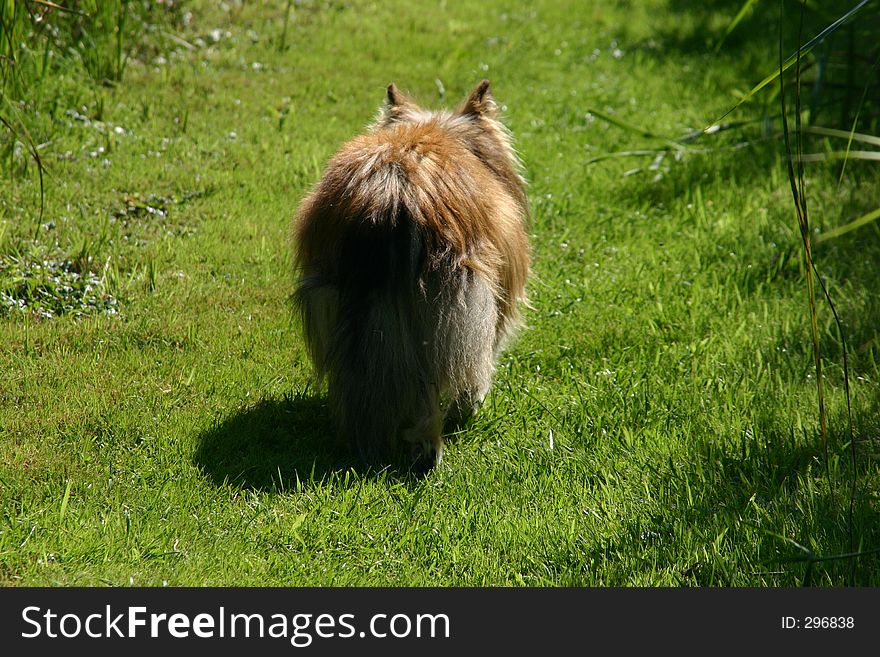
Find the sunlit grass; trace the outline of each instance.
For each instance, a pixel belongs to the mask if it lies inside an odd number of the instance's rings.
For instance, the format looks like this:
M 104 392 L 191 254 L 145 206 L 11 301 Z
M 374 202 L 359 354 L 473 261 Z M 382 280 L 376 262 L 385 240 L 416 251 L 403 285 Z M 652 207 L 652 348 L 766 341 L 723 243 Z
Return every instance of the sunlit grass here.
M 777 140 L 664 158 L 589 160 L 634 146 L 629 124 L 672 138 L 701 129 L 737 101 L 731 90 L 749 88 L 776 35 L 746 43 L 734 32 L 718 54 L 702 32 L 707 22 L 723 37 L 730 15 L 683 12 L 659 0 L 624 9 L 603 3 L 302 3 L 194 3 L 170 50 L 127 59 L 121 82 L 112 87 L 59 80 L 58 105 L 32 120 L 49 173 L 43 218 L 38 220 L 39 182 L 32 167 L 0 182 L 0 255 L 10 259 L 26 245 L 53 250 L 104 280 L 118 312 L 56 313 L 53 319 L 10 308 L 0 320 L 0 582 L 9 585 L 718 585 L 878 585 L 878 556 L 816 562 L 807 573 L 802 546 L 821 558 L 849 552 L 848 483 L 852 472 L 836 332 L 830 313 L 820 311 L 818 329 L 829 350 L 825 374 L 830 437 L 826 462 L 819 435 L 804 278 L 782 151 Z M 423 480 L 364 472 L 334 439 L 324 397 L 314 386 L 291 302 L 289 218 L 331 153 L 372 119 L 389 80 L 429 105 L 450 105 L 483 76 L 490 78 L 530 178 L 534 270 L 524 333 L 500 361 L 497 381 L 479 416 L 452 442 L 441 468 Z M 879 545 L 878 505 L 878 248 L 876 222 L 814 247 L 850 337 L 858 486 L 851 529 L 861 552 Z M 812 222 L 823 232 L 877 208 L 877 166 L 853 160 L 842 183 L 830 162 L 808 168 Z

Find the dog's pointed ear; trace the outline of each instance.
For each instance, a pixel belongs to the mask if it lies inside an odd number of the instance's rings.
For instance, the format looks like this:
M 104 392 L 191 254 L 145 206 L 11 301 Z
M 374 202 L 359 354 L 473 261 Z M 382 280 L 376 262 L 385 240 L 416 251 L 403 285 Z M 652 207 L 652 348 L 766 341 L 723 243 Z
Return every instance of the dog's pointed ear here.
M 386 93 L 387 99 L 387 107 L 393 107 L 412 103 L 400 90 L 393 82 L 388 85 Z
M 497 105 L 491 92 L 489 80 L 484 79 L 474 88 L 457 112 L 460 116 L 486 116 L 493 118 L 497 113 Z
M 380 111 L 380 118 L 379 123 L 383 125 L 387 125 L 402 119 L 406 112 L 411 111 L 418 110 L 418 106 L 410 99 L 398 89 L 398 88 L 393 82 L 388 85 L 386 92 L 386 102 Z

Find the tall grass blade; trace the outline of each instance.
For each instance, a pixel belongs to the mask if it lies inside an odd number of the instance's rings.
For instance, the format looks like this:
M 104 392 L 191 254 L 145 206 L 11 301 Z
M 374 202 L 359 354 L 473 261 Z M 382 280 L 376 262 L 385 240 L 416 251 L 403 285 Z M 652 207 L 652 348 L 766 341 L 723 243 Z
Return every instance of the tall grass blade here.
M 825 232 L 815 238 L 815 243 L 818 244 L 843 235 L 858 229 L 880 218 L 880 207 L 844 225 Z
M 857 456 L 852 423 L 851 396 L 849 381 L 848 346 L 844 329 L 836 308 L 826 287 L 818 272 L 813 268 L 825 298 L 832 312 L 838 330 L 841 343 L 843 366 L 844 384 L 848 423 L 848 435 L 851 453 L 852 464 L 851 487 L 848 514 L 849 551 L 854 552 L 854 533 L 853 529 L 854 503 L 856 490 L 857 476 L 856 460 Z
M 685 146 L 678 141 L 655 133 L 649 130 L 626 122 L 622 120 L 594 109 L 589 109 L 588 113 L 593 115 L 611 124 L 645 138 L 660 141 L 668 145 L 677 150 L 684 150 Z
M 880 137 L 877 136 L 830 128 L 818 126 L 808 126 L 803 129 L 804 132 L 814 134 L 842 138 L 857 142 L 880 146 Z
M 48 0 L 33 0 L 34 4 L 39 4 L 50 8 L 64 12 L 76 14 L 82 16 L 86 16 L 86 13 L 77 9 L 63 6 Z
M 124 46 L 124 39 L 128 7 L 128 3 L 122 0 L 117 7 L 116 28 L 116 80 L 121 82 L 127 62 L 128 56 Z
M 795 132 L 797 155 L 792 156 L 791 133 L 788 121 L 785 93 L 784 67 L 786 63 L 783 59 L 783 1 L 780 6 L 779 55 L 779 66 L 780 96 L 784 143 L 787 156 L 786 161 L 790 186 L 802 239 L 802 248 L 804 256 L 811 328 L 811 336 L 817 380 L 817 386 L 820 426 L 823 451 L 830 485 L 830 465 L 828 455 L 828 439 L 821 355 L 820 350 L 818 322 L 814 286 L 814 269 L 811 247 L 809 218 L 806 199 L 804 163 L 802 149 L 800 82 L 800 58 L 801 48 L 797 49 L 795 64 L 795 114 L 796 128 Z M 805 3 L 801 7 L 801 27 L 802 29 Z M 796 161 L 797 172 L 793 169 Z M 834 495 L 831 487 L 832 500 Z
M 765 87 L 784 75 L 786 71 L 793 66 L 800 66 L 800 60 L 801 56 L 809 53 L 813 48 L 848 22 L 872 0 L 862 0 L 858 5 L 829 25 L 807 43 L 799 47 L 796 52 L 783 61 L 780 52 L 780 62 L 778 70 L 769 75 L 756 85 L 730 109 L 704 130 L 712 130 L 714 126 L 749 100 Z
M 640 156 L 654 155 L 655 156 L 669 151 L 665 150 L 660 150 L 654 149 L 652 150 L 639 150 L 623 151 L 608 153 L 592 157 L 585 161 L 585 164 L 591 164 L 610 159 Z
M 44 178 L 43 176 L 45 168 L 36 145 L 30 135 L 25 126 L 21 125 L 21 132 L 17 131 L 13 125 L 4 117 L 0 114 L 0 123 L 12 134 L 19 138 L 23 137 L 25 146 L 37 165 L 40 188 L 40 201 L 39 220 L 42 221 L 44 210 Z
M 878 55 L 870 69 L 867 81 L 864 86 L 859 104 L 854 116 L 851 131 L 846 150 L 848 154 L 855 136 L 855 131 L 871 85 L 871 80 L 880 63 L 880 55 Z M 838 185 L 842 184 L 848 158 L 844 158 L 844 160 L 838 180 Z M 876 137 L 872 137 L 867 143 L 871 143 L 876 145 L 880 145 L 880 138 Z M 851 60 L 849 70 L 852 71 L 854 67 Z M 862 134 L 861 137 L 869 137 Z
M 739 24 L 751 10 L 758 0 L 746 0 L 735 17 L 728 26 L 725 32 L 717 43 L 714 49 L 715 54 L 719 53 L 721 48 L 726 40 Z
M 800 161 L 805 162 L 834 161 L 832 160 L 867 160 L 880 161 L 880 151 L 850 151 L 844 150 L 842 151 L 832 151 L 821 153 L 806 153 L 799 156 Z
M 278 48 L 279 52 L 286 51 L 287 47 L 286 39 L 287 39 L 288 26 L 290 15 L 291 10 L 292 0 L 288 0 L 284 16 L 283 26 L 282 33 L 280 39 Z

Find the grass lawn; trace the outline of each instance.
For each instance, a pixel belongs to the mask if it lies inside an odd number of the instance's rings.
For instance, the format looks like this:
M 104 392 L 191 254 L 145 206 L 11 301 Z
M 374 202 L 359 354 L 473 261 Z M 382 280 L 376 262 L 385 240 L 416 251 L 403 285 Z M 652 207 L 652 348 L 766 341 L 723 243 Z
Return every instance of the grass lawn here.
M 42 217 L 38 175 L 24 148 L 10 149 L 0 186 L 0 308 L 0 366 L 0 585 L 356 585 L 695 586 L 880 585 L 880 342 L 880 232 L 875 224 L 815 245 L 813 254 L 847 332 L 855 460 L 848 430 L 840 339 L 827 303 L 818 307 L 830 432 L 826 454 L 819 429 L 806 283 L 782 143 L 757 125 L 697 139 L 699 153 L 590 160 L 616 151 L 663 147 L 663 141 L 611 124 L 604 116 L 671 138 L 711 124 L 775 66 L 776 25 L 753 18 L 712 52 L 740 3 L 620 2 L 501 1 L 294 3 L 269 3 L 188 2 L 164 53 L 134 52 L 115 86 L 91 84 L 75 62 L 40 88 L 42 112 L 26 119 L 47 169 Z M 451 442 L 441 467 L 421 480 L 364 471 L 334 439 L 323 392 L 315 388 L 292 303 L 290 217 L 331 154 L 372 119 L 390 80 L 428 106 L 452 106 L 481 78 L 489 78 L 526 167 L 532 213 L 533 272 L 525 330 L 501 359 L 495 385 L 478 417 Z M 849 162 L 841 182 L 839 165 L 819 162 L 806 169 L 810 210 L 817 231 L 827 231 L 880 206 L 877 163 Z M 768 94 L 728 117 L 737 120 L 779 110 Z M 855 559 L 806 560 L 862 552 Z M 31 310 L 15 310 L 15 298 L 26 298 Z M 814 151 L 828 147 L 828 139 L 813 138 Z

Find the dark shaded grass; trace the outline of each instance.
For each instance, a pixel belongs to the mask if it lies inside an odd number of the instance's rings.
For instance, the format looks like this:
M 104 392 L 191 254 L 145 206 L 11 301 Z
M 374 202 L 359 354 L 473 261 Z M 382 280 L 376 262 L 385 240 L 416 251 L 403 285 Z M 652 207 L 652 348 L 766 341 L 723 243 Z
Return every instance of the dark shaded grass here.
M 304 482 L 314 485 L 342 479 L 384 481 L 414 485 L 431 472 L 415 471 L 405 455 L 387 464 L 372 465 L 364 462 L 349 444 L 341 440 L 331 419 L 326 394 L 305 392 L 285 396 L 279 400 L 263 400 L 215 423 L 214 427 L 199 434 L 193 462 L 215 485 L 271 493 L 278 493 L 302 487 Z M 455 443 L 466 430 L 462 427 L 446 433 L 447 440 Z
M 352 467 L 352 455 L 342 446 L 338 444 L 329 415 L 326 399 L 322 396 L 303 394 L 276 400 L 264 400 L 230 416 L 199 436 L 193 462 L 217 485 L 276 492 L 282 491 L 300 481 L 320 482 L 329 476 L 340 475 Z

